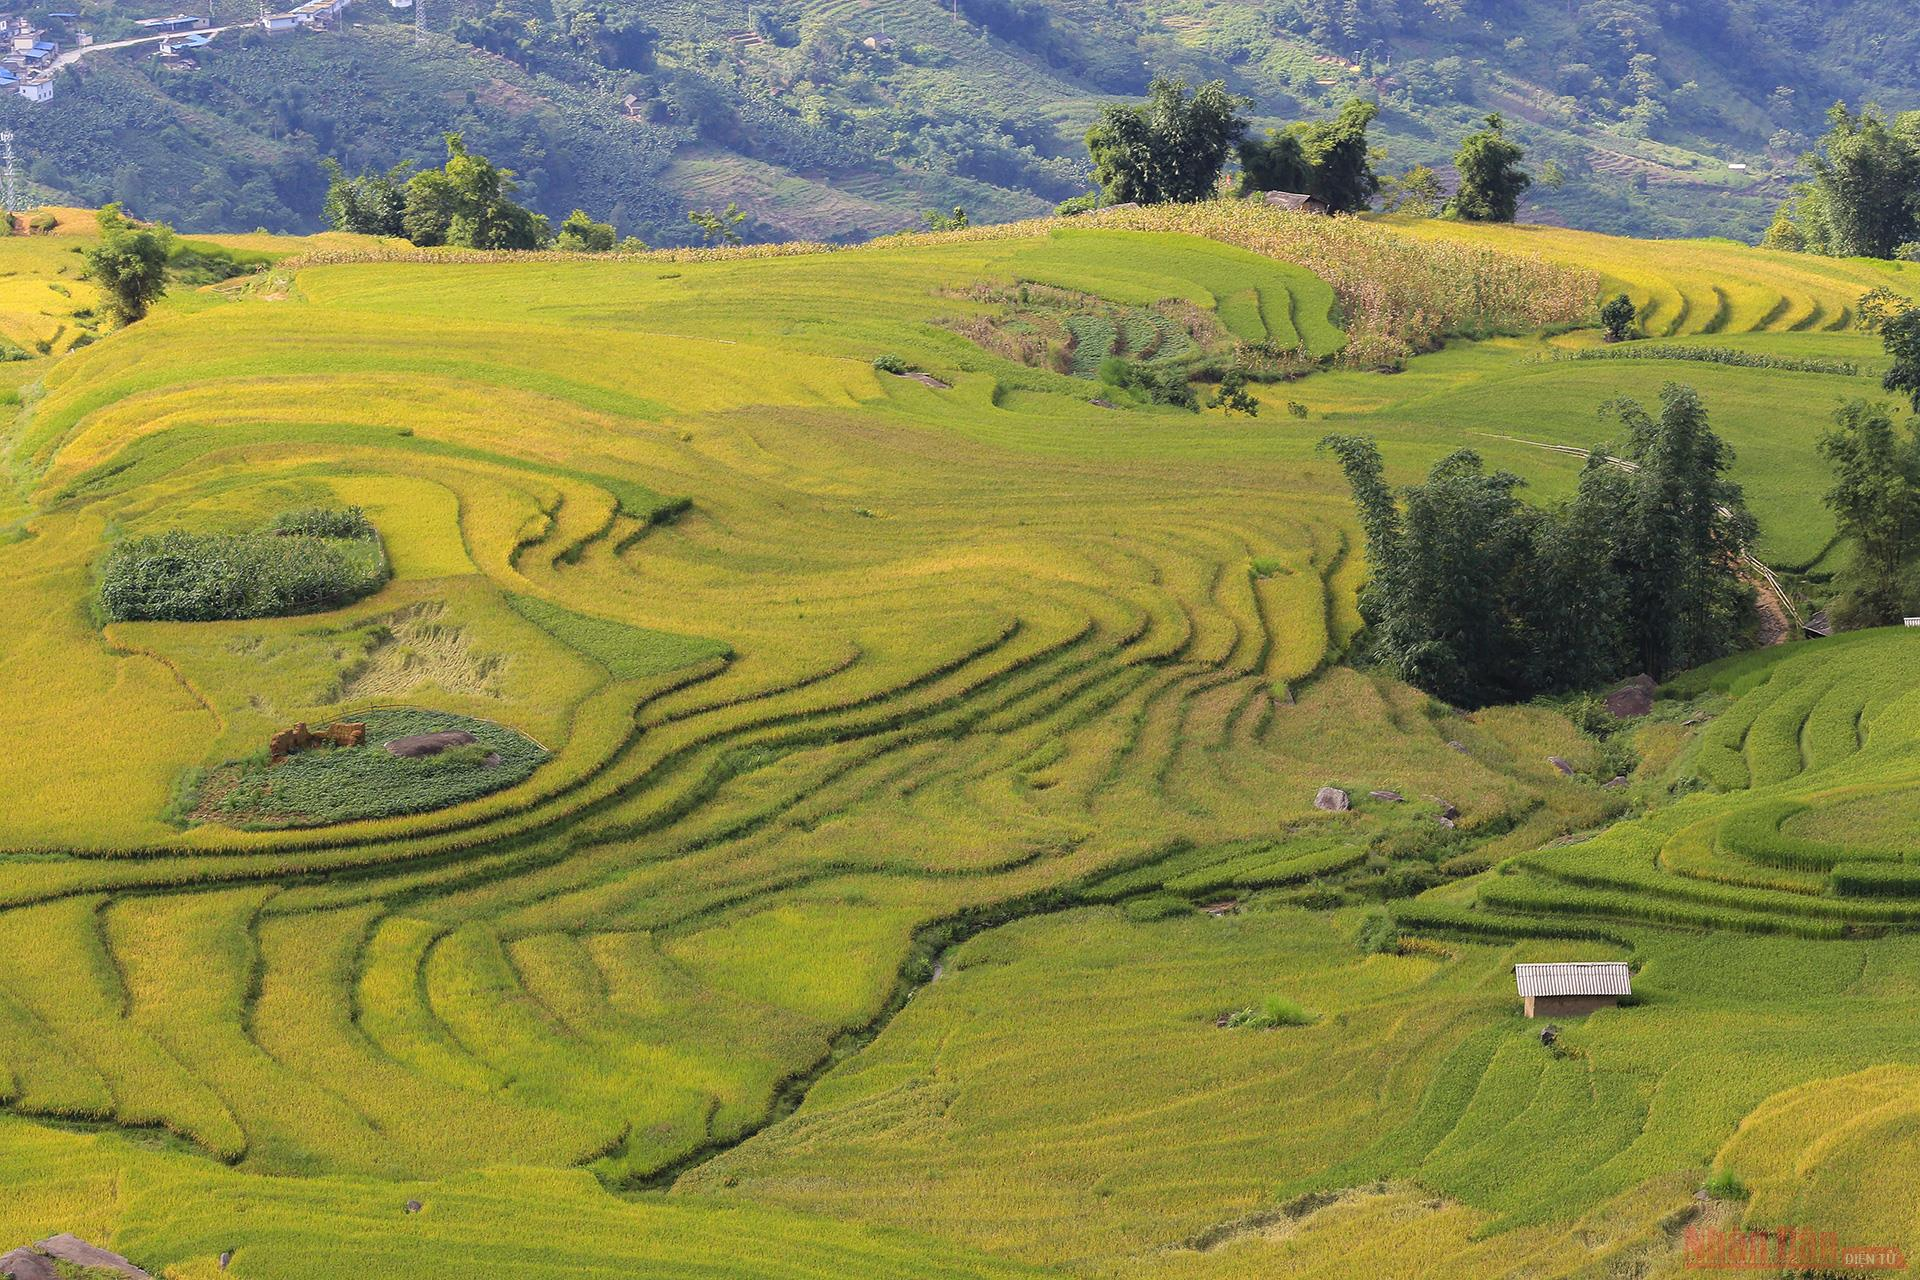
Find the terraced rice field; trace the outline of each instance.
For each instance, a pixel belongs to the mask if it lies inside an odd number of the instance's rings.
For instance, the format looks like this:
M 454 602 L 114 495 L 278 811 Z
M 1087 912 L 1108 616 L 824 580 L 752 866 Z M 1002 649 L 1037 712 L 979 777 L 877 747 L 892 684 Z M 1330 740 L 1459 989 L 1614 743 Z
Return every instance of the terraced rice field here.
M 1583 844 L 1526 854 L 1478 892 L 1478 904 L 1493 913 L 1554 914 L 1606 920 L 1663 920 L 1745 932 L 1824 938 L 1878 935 L 1920 919 L 1920 851 L 1912 835 L 1920 814 L 1920 760 L 1913 671 L 1920 635 L 1898 629 L 1863 633 L 1818 646 L 1793 646 L 1758 657 L 1733 659 L 1689 676 L 1682 687 L 1711 698 L 1689 753 L 1673 767 L 1706 786 L 1642 821 L 1617 826 Z
M 1493 245 L 1596 271 L 1605 297 L 1625 292 L 1638 308 L 1640 326 L 1649 337 L 1670 337 L 1755 333 L 1843 333 L 1856 326 L 1859 296 L 1877 286 L 1911 294 L 1920 283 L 1920 268 L 1908 263 L 1824 259 L 1801 254 L 1758 250 L 1726 241 L 1641 241 L 1553 227 L 1496 227 L 1428 219 L 1386 219 L 1401 233 L 1421 239 L 1473 245 Z
M 1481 248 L 1420 258 L 1394 228 L 1297 232 L 1276 215 L 1206 225 L 1185 214 L 916 238 L 845 251 L 437 262 L 331 243 L 249 285 L 182 295 L 124 334 L 27 366 L 7 452 L 16 535 L 0 540 L 0 597 L 15 625 L 0 660 L 14 743 L 0 849 L 0 1241 L 89 1232 L 174 1278 L 237 1274 L 823 1275 L 1236 1274 L 1444 1244 L 1459 1274 L 1604 1235 L 1607 1258 L 1668 1258 L 1667 1218 L 1749 1113 L 1737 1166 L 1769 1206 L 1791 1191 L 1780 1153 L 1820 1118 L 1794 1090 L 1843 1073 L 1862 1097 L 1903 1098 L 1912 1059 L 1892 1029 L 1822 1057 L 1801 1052 L 1717 1095 L 1703 1066 L 1651 1090 L 1626 1064 L 1763 1012 L 1758 992 L 1729 992 L 1702 1018 L 1691 1002 L 1720 945 L 1813 966 L 1881 966 L 1875 999 L 1904 1000 L 1903 909 L 1899 751 L 1912 713 L 1885 635 L 1712 670 L 1692 689 L 1719 713 L 1675 761 L 1726 790 L 1666 804 L 1650 765 L 1638 787 L 1656 812 L 1579 846 L 1552 842 L 1619 816 L 1600 747 L 1546 707 L 1462 715 L 1345 664 L 1364 566 L 1343 486 L 1313 446 L 1334 418 L 1370 423 L 1400 473 L 1469 442 L 1555 493 L 1573 471 L 1529 397 L 1550 377 L 1569 424 L 1665 363 L 1555 362 L 1538 330 L 1584 319 L 1598 274 Z M 182 780 L 260 749 L 276 728 L 420 706 L 507 726 L 551 754 L 526 780 L 443 810 L 283 831 L 181 819 Z M 100 624 L 87 610 L 94 561 L 116 536 L 255 528 L 285 509 L 361 506 L 384 538 L 394 577 L 380 593 L 331 613 L 253 622 Z M 1089 379 L 1004 358 L 962 335 L 1024 284 L 1089 294 L 1111 313 L 1177 305 L 1240 340 L 1303 350 L 1329 370 L 1268 388 L 1254 421 L 1110 402 Z M 1506 966 L 1561 931 L 1598 955 L 1645 955 L 1669 1019 L 1600 1016 L 1569 1040 L 1606 1067 L 1591 1091 L 1578 1055 L 1545 1060 L 1511 1013 Z M 1715 878 L 1745 851 L 1588 884 L 1566 865 L 1793 797 L 1770 831 L 1844 856 L 1761 869 L 1782 885 Z M 1740 446 L 1801 448 L 1740 395 L 1830 399 L 1822 377 L 1715 367 L 1708 399 Z M 1325 896 L 1409 891 L 1448 882 L 1400 905 L 1400 928 L 1455 940 L 1366 958 Z M 1518 1143 L 1515 1107 L 1579 1136 L 1526 1180 L 1486 1172 Z M 1778 536 L 1823 550 L 1811 471 L 1787 471 L 1762 508 L 1809 524 Z M 1275 995 L 1315 1011 L 1312 1026 L 1229 1034 L 1212 1018 Z M 1869 805 L 1880 855 L 1821 831 Z M 1415 338 L 1522 333 L 1409 357 Z M 1209 921 L 1185 903 L 1244 898 L 1244 915 Z M 1313 808 L 1327 784 L 1357 798 L 1344 816 Z M 1805 1043 L 1820 1009 L 1778 1014 Z M 877 372 L 890 353 L 931 380 Z M 1366 371 L 1399 350 L 1406 373 Z

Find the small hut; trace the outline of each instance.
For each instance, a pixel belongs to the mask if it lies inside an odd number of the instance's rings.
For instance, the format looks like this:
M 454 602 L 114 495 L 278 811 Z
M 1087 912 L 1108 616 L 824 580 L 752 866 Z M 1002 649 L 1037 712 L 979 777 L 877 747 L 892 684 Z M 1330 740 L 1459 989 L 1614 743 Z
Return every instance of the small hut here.
M 1622 998 L 1631 994 L 1629 969 L 1625 962 L 1558 962 L 1514 965 L 1518 995 L 1523 999 L 1525 1016 L 1581 1016 L 1603 1008 L 1617 1006 Z
M 1264 203 L 1270 207 L 1285 209 L 1289 211 L 1321 216 L 1330 216 L 1332 211 L 1329 205 L 1319 197 L 1308 194 L 1279 191 L 1270 191 L 1263 193 Z

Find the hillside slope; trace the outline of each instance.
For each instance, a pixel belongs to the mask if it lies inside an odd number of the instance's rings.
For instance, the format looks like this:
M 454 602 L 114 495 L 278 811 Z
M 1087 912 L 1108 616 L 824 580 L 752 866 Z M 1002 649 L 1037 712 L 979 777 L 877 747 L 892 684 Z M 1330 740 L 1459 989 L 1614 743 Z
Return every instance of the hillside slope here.
M 50 197 L 93 204 L 113 197 L 193 230 L 317 229 L 323 155 L 357 168 L 434 159 L 440 130 L 462 128 L 479 150 L 521 172 L 537 208 L 559 217 L 578 204 L 658 243 L 686 242 L 685 209 L 739 201 L 755 238 L 849 240 L 916 225 L 923 209 L 965 206 L 977 222 L 1031 215 L 1087 186 L 1081 134 L 1101 102 L 1140 94 L 1152 72 L 1227 78 L 1264 125 L 1328 112 L 1353 93 L 1379 98 L 1388 169 L 1449 162 L 1456 140 L 1490 109 L 1504 111 L 1539 163 L 1552 158 L 1566 182 L 1534 191 L 1526 217 L 1635 234 L 1757 236 L 1832 99 L 1877 97 L 1890 108 L 1920 106 L 1920 57 L 1894 0 L 1778 5 L 1736 0 L 1664 9 L 1623 0 L 1592 0 L 1566 7 L 1474 0 L 1451 4 L 1126 0 L 1111 4 L 1009 0 L 795 0 L 664 5 L 645 0 L 429 0 L 426 51 L 411 40 L 411 12 L 363 0 L 339 32 L 266 41 L 230 31 L 198 54 L 198 70 L 160 71 L 150 45 L 93 54 L 60 76 L 58 97 L 46 105 L 0 96 L 0 124 L 17 131 L 34 179 Z M 134 35 L 132 0 L 82 0 L 51 34 Z M 235 0 L 217 0 L 216 22 L 245 22 L 255 11 Z

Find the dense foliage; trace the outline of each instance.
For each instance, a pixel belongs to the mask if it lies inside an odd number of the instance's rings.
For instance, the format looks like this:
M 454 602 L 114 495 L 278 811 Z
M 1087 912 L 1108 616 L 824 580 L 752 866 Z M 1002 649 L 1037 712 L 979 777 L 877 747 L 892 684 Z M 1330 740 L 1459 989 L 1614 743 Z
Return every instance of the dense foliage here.
M 406 184 L 412 163 L 404 160 L 383 172 L 371 172 L 351 177 L 347 176 L 336 159 L 329 157 L 322 163 L 329 180 L 321 214 L 333 229 L 367 235 L 401 237 L 405 235 Z
M 1252 191 L 1287 190 L 1318 196 L 1335 213 L 1363 211 L 1370 206 L 1382 183 L 1373 168 L 1373 153 L 1368 141 L 1368 129 L 1379 113 L 1376 103 L 1354 98 L 1331 120 L 1299 123 L 1284 130 L 1269 131 L 1263 140 L 1246 142 L 1240 149 L 1244 189 Z
M 1811 158 L 1816 180 L 1799 188 L 1780 209 L 1765 241 L 1772 247 L 1838 256 L 1892 257 L 1920 240 L 1920 111 L 1888 119 L 1872 105 L 1855 114 L 1842 102 L 1829 113 L 1829 129 Z
M 1623 468 L 1596 454 L 1582 473 L 1575 499 L 1549 511 L 1527 506 L 1517 495 L 1524 482 L 1509 471 L 1488 472 L 1475 451 L 1459 450 L 1435 464 L 1426 481 L 1397 496 L 1386 486 L 1381 453 L 1370 438 L 1334 434 L 1323 443 L 1336 454 L 1349 481 L 1367 539 L 1371 577 L 1359 605 L 1371 628 L 1372 651 L 1394 674 L 1456 705 L 1471 707 L 1592 686 L 1635 669 L 1658 677 L 1727 652 L 1750 625 L 1752 600 L 1736 566 L 1752 532 L 1736 487 L 1724 478 L 1732 453 L 1707 427 L 1705 409 L 1690 388 L 1668 386 L 1658 418 L 1630 402 L 1617 410 L 1629 433 Z
M 1094 172 L 1110 203 L 1191 203 L 1215 193 L 1223 167 L 1247 127 L 1240 112 L 1249 103 L 1229 93 L 1223 82 L 1210 82 L 1193 91 L 1184 80 L 1162 77 L 1153 82 L 1144 106 L 1109 104 L 1085 137 Z
M 1637 310 L 1628 294 L 1621 293 L 1614 296 L 1601 306 L 1600 319 L 1607 342 L 1616 343 L 1627 341 L 1632 335 L 1632 330 L 1637 317 Z
M 1920 428 L 1910 421 L 1905 432 L 1898 431 L 1886 409 L 1855 400 L 1836 413 L 1836 428 L 1820 439 L 1820 452 L 1834 470 L 1834 484 L 1825 501 L 1835 513 L 1840 534 L 1852 542 L 1854 553 L 1837 582 L 1841 595 L 1833 610 L 1834 621 L 1843 627 L 1886 625 L 1913 613 L 1915 559 L 1920 553 Z
M 563 222 L 552 246 L 561 251 L 596 253 L 611 252 L 617 248 L 624 252 L 643 252 L 647 247 L 643 241 L 631 236 L 621 239 L 612 223 L 596 221 L 584 210 L 574 209 Z
M 1532 185 L 1533 179 L 1521 166 L 1525 151 L 1506 136 L 1503 118 L 1497 112 L 1486 117 L 1485 128 L 1465 138 L 1454 159 L 1460 187 L 1450 207 L 1457 216 L 1468 221 L 1511 222 L 1516 218 L 1519 199 Z
M 375 539 L 377 531 L 362 509 L 356 506 L 343 507 L 315 507 L 285 512 L 276 517 L 267 527 L 269 532 L 282 536 L 302 536 L 327 539 Z
M 1915 411 L 1920 414 L 1920 308 L 1910 308 L 1887 320 L 1882 327 L 1883 342 L 1887 352 L 1892 358 L 1892 364 L 1882 379 L 1886 389 L 1908 395 Z
M 90 278 L 102 289 L 108 314 L 118 324 L 125 325 L 143 319 L 152 303 L 165 293 L 172 232 L 163 224 L 151 227 L 135 225 L 125 218 L 117 204 L 110 204 L 100 211 L 101 242 L 84 252 Z
M 375 591 L 387 578 L 387 562 L 371 525 L 356 511 L 294 513 L 258 532 L 242 534 L 206 534 L 176 529 L 157 535 L 126 538 L 112 546 L 100 565 L 99 602 L 108 620 L 205 621 L 283 616 L 332 608 Z
M 430 45 L 414 48 L 408 12 L 361 5 L 336 31 L 271 37 L 231 30 L 199 55 L 195 72 L 161 72 L 143 49 L 94 54 L 62 72 L 56 108 L 0 98 L 0 122 L 16 130 L 42 192 L 89 205 L 124 197 L 136 211 L 193 230 L 318 229 L 325 190 L 317 165 L 332 154 L 356 172 L 440 162 L 424 144 L 446 130 L 522 176 L 522 202 L 556 221 L 579 206 L 657 244 L 686 241 L 685 208 L 731 197 L 753 205 L 756 237 L 853 238 L 912 225 L 921 209 L 962 203 L 982 222 L 1033 212 L 1084 189 L 1088 175 L 1079 133 L 1102 99 L 1141 94 L 1154 72 L 1217 79 L 1252 98 L 1262 126 L 1332 114 L 1354 95 L 1378 102 L 1377 140 L 1397 172 L 1445 165 L 1456 141 L 1493 107 L 1528 101 L 1527 118 L 1509 124 L 1544 180 L 1533 198 L 1560 221 L 1615 230 L 1759 235 L 1778 200 L 1775 182 L 1725 180 L 1728 159 L 1786 173 L 1832 100 L 1909 102 L 1919 41 L 1897 0 L 1856 0 L 1847 6 L 1720 0 L 1704 7 L 1593 0 L 1560 9 L 1495 0 L 1296 0 L 1177 13 L 1169 5 L 982 0 L 906 9 L 905 26 L 878 14 L 827 0 L 789 0 L 737 10 L 565 0 L 462 0 L 429 11 Z M 79 20 L 48 20 L 55 37 L 137 35 L 127 10 L 82 0 Z M 250 18 L 230 0 L 217 0 L 216 22 Z M 1565 170 L 1566 185 L 1547 188 L 1550 165 Z
M 511 200 L 517 185 L 510 171 L 502 170 L 483 157 L 469 151 L 459 134 L 449 133 L 445 139 L 447 158 L 444 168 L 415 174 L 407 182 L 402 224 L 408 239 L 420 246 L 446 245 L 482 249 L 533 249 L 543 247 L 550 237 L 548 220 Z

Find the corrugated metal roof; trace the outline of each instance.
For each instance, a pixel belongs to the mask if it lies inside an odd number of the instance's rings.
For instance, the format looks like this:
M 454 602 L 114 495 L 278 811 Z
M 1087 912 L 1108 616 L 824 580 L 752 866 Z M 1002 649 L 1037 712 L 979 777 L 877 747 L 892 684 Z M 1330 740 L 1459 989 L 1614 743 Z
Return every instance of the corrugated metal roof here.
M 1514 968 L 1519 996 L 1537 996 L 1602 995 L 1623 996 L 1631 994 L 1629 969 L 1625 962 L 1565 962 L 1561 963 L 1516 964 Z

